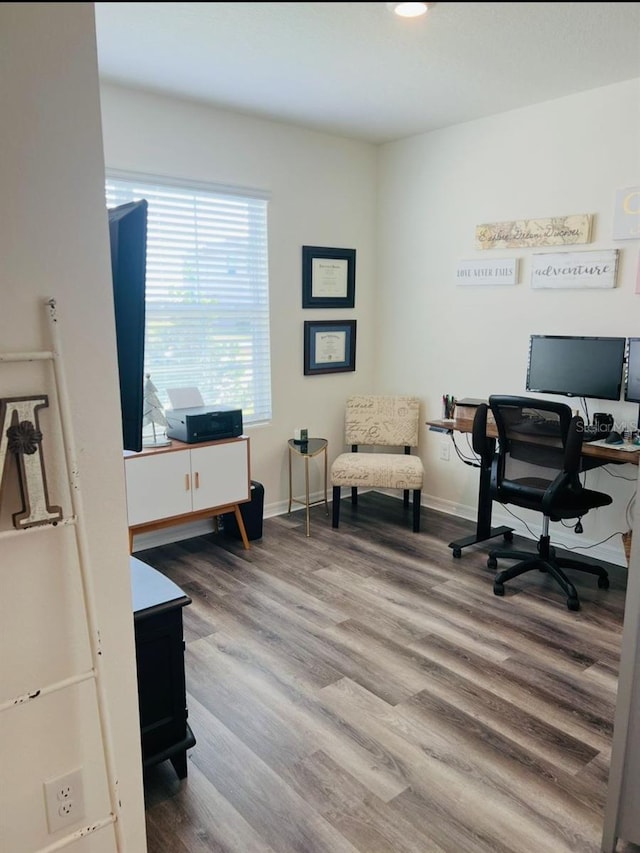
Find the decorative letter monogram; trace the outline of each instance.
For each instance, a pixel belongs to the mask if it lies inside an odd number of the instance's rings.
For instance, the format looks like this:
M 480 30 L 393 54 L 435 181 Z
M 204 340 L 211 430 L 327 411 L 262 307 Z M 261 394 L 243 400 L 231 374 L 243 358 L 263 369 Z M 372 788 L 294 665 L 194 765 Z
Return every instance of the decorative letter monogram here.
M 0 484 L 2 479 L 8 452 L 15 454 L 18 466 L 22 504 L 22 511 L 12 515 L 14 527 L 20 529 L 39 525 L 55 523 L 62 519 L 62 507 L 49 505 L 42 449 L 42 434 L 39 428 L 38 417 L 38 410 L 48 406 L 48 396 L 43 396 L 0 399 Z

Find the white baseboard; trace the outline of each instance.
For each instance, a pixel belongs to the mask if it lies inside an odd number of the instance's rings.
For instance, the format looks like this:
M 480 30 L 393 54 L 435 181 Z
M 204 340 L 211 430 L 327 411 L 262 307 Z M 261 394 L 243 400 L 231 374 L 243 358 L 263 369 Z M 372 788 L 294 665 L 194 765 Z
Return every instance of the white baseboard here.
M 134 552 L 164 545 L 214 532 L 214 523 L 212 519 L 201 520 L 201 521 L 172 526 L 151 532 L 138 534 L 134 536 Z
M 627 563 L 621 538 L 617 538 L 601 544 L 596 544 L 583 534 L 574 534 L 570 528 L 563 528 L 560 536 L 554 536 L 554 529 L 550 527 L 552 544 L 559 548 L 575 549 L 576 556 L 587 556 L 627 568 Z M 434 496 L 422 494 L 421 504 L 427 507 L 446 514 L 474 521 L 476 520 L 476 508 L 443 500 Z M 511 527 L 516 534 L 532 541 L 537 541 L 527 529 L 522 522 L 504 510 L 494 503 L 492 514 L 492 526 L 498 526 L 503 525 Z
M 617 539 L 597 545 L 583 534 L 579 535 L 572 533 L 571 529 L 567 528 L 562 530 L 561 538 L 555 539 L 552 532 L 552 543 L 558 547 L 575 549 L 577 553 L 627 568 L 627 563 L 622 541 Z M 134 540 L 134 550 L 142 550 L 210 533 L 215 530 L 213 519 L 196 522 L 163 529 L 149 533 L 137 535 Z M 447 501 L 440 498 L 422 493 L 421 505 L 448 515 L 472 521 L 476 520 L 476 507 Z M 505 511 L 500 509 L 499 505 L 493 505 L 492 522 L 494 526 L 504 525 L 511 527 L 517 535 L 535 541 L 523 523 Z M 263 517 L 268 518 L 286 514 L 288 509 L 288 500 L 264 505 Z M 325 498 L 323 492 L 317 492 L 309 496 L 311 502 L 319 501 Z M 380 492 L 401 501 L 402 495 L 398 492 L 379 490 Z M 296 511 L 304 509 L 301 504 L 294 503 L 291 511 Z
M 201 521 L 172 526 L 155 531 L 134 535 L 134 551 L 138 551 L 156 547 L 215 532 L 215 525 L 213 519 L 206 519 Z M 273 517 L 286 514 L 288 509 L 288 502 L 286 500 L 263 506 L 263 518 Z M 310 495 L 310 501 L 315 502 L 324 498 L 324 493 L 320 492 Z M 292 504 L 292 512 L 305 508 L 299 504 Z

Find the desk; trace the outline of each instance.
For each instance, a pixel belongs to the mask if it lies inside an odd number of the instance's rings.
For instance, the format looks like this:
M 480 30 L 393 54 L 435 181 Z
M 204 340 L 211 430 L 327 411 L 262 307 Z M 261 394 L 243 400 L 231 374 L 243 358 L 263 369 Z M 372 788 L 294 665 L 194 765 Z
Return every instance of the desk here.
M 462 548 L 502 535 L 509 542 L 513 537 L 512 528 L 506 527 L 491 528 L 492 501 L 490 495 L 491 461 L 480 461 L 479 489 L 476 528 L 475 534 L 449 543 L 454 557 L 461 558 Z M 610 463 L 640 465 L 640 447 L 635 451 L 620 451 L 614 446 L 594 446 L 590 443 L 584 443 L 582 449 L 582 457 L 586 469 L 597 467 Z M 449 432 L 472 433 L 473 419 L 460 417 L 453 420 L 431 420 L 426 422 L 428 426 Z M 494 442 L 498 435 L 495 424 L 487 423 L 487 434 Z M 554 442 L 555 439 L 542 439 L 545 443 Z
M 327 483 L 328 463 L 327 456 L 328 440 L 321 438 L 311 438 L 303 443 L 288 439 L 289 500 L 288 515 L 291 511 L 292 503 L 300 503 L 306 507 L 306 536 L 310 537 L 310 507 L 324 502 L 327 515 L 329 515 L 327 496 Z M 309 459 L 314 457 L 324 452 L 324 500 L 320 500 L 310 503 L 309 488 Z M 294 454 L 304 458 L 305 470 L 305 500 L 303 501 L 293 498 L 292 493 L 292 458 Z

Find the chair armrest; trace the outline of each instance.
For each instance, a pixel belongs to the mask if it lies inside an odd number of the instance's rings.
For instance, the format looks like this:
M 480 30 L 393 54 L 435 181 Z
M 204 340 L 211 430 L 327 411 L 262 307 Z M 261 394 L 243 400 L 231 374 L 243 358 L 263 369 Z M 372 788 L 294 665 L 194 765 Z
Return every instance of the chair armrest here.
M 492 455 L 492 444 L 488 438 L 486 432 L 488 407 L 487 404 L 480 404 L 477 408 L 472 427 L 472 446 L 475 453 L 477 453 L 485 464 L 489 461 Z
M 558 474 L 554 480 L 548 487 L 542 499 L 541 508 L 543 514 L 548 515 L 552 514 L 554 504 L 559 495 L 577 486 L 578 490 L 582 490 L 582 486 L 577 477 L 577 472 L 563 471 Z
M 571 419 L 565 444 L 564 471 L 575 474 L 580 470 L 580 466 L 584 429 L 584 421 L 580 416 L 576 415 Z

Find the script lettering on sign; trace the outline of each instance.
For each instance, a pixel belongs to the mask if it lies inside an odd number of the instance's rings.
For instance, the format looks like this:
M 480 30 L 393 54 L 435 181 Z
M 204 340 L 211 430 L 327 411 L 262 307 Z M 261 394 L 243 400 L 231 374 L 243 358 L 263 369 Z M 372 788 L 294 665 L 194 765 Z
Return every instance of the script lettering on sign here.
M 62 507 L 49 505 L 42 447 L 42 433 L 39 427 L 38 413 L 41 408 L 48 407 L 48 396 L 40 396 L 0 399 L 0 484 L 9 452 L 15 455 L 18 467 L 22 505 L 22 510 L 12 515 L 14 527 L 19 529 L 46 524 L 54 524 L 62 519 Z
M 521 220 L 484 224 L 476 226 L 476 249 L 494 249 L 564 245 L 590 242 L 591 222 L 591 214 L 580 214 L 539 219 Z
M 532 260 L 532 275 L 531 284 L 533 289 L 550 288 L 615 288 L 618 254 L 618 249 L 614 250 L 592 251 L 573 253 L 551 253 L 534 254 Z

